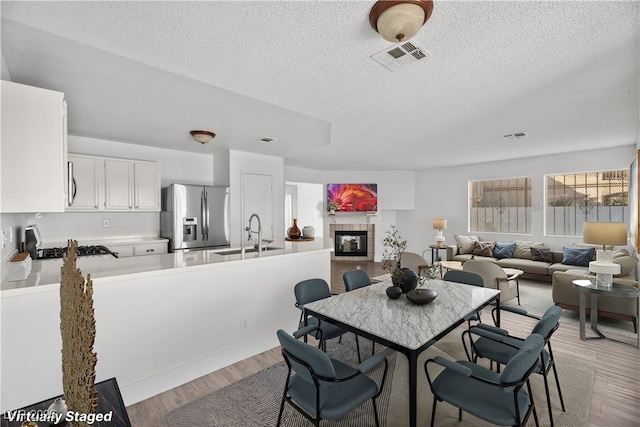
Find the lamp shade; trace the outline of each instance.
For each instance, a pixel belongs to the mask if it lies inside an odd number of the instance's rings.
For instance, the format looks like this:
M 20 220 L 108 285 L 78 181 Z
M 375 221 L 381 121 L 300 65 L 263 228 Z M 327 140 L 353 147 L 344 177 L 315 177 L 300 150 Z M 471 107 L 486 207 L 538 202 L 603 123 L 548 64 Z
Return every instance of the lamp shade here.
M 433 4 L 432 0 L 385 0 L 376 2 L 371 10 L 369 18 L 371 26 L 386 40 L 393 43 L 397 43 L 414 37 L 429 18 L 433 8 Z
M 434 219 L 433 222 L 433 229 L 444 230 L 442 229 L 447 229 L 447 220 L 445 219 Z
M 627 245 L 627 228 L 626 223 L 616 222 L 585 222 L 583 230 L 583 239 L 584 243 L 603 245 Z

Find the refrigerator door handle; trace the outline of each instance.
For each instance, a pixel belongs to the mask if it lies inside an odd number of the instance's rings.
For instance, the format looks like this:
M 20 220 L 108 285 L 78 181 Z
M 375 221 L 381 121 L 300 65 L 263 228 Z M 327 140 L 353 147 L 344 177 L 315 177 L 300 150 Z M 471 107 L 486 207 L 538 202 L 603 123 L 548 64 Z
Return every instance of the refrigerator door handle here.
M 203 192 L 204 203 L 203 214 L 203 224 L 204 222 L 203 228 L 205 236 L 205 240 L 206 242 L 209 238 L 209 225 L 208 204 L 206 188 Z
M 201 231 L 202 241 L 204 242 L 206 239 L 206 226 L 205 205 L 205 201 L 204 190 L 201 194 L 201 213 L 200 217 L 201 221 Z

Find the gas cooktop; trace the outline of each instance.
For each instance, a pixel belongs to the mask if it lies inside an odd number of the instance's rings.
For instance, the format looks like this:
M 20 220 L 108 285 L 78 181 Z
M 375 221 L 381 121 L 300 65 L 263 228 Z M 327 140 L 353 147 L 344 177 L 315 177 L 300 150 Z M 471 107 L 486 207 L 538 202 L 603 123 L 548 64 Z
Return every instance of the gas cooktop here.
M 90 246 L 78 246 L 77 250 L 78 256 L 108 255 L 111 255 L 117 258 L 117 255 L 115 254 L 106 247 L 101 245 L 92 245 Z M 50 248 L 38 249 L 37 254 L 37 259 L 49 259 L 62 258 L 67 251 L 67 247 L 56 247 Z

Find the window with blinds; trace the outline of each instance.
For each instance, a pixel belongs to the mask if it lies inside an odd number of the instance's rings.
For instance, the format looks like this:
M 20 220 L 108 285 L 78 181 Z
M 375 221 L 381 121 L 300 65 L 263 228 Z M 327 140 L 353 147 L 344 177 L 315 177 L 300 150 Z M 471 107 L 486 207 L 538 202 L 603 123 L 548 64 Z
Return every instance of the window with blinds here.
M 521 234 L 532 234 L 532 228 L 532 205 L 531 201 L 532 177 L 509 178 L 488 180 L 469 181 L 469 232 L 491 232 Z
M 546 235 L 561 235 L 574 236 L 583 235 L 583 222 L 625 222 L 629 224 L 630 213 L 629 208 L 629 170 L 614 170 L 614 171 L 578 173 L 559 175 L 545 175 L 546 186 L 545 191 L 545 229 Z

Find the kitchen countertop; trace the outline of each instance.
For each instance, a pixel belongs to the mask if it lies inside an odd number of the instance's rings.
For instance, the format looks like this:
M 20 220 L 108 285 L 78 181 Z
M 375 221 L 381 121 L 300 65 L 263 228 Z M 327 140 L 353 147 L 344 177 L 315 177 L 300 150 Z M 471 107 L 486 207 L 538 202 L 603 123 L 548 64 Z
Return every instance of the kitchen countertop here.
M 164 274 L 171 269 L 196 268 L 225 263 L 238 263 L 250 261 L 256 261 L 261 262 L 271 257 L 323 250 L 333 251 L 333 241 L 329 238 L 312 241 L 297 242 L 277 240 L 270 244 L 268 249 L 263 251 L 261 259 L 256 251 L 243 254 L 222 255 L 217 252 L 230 252 L 233 248 L 210 250 L 182 251 L 174 253 L 121 258 L 115 258 L 109 255 L 78 257 L 77 266 L 85 277 L 90 274 L 92 279 L 106 279 L 100 282 L 106 282 L 110 279 L 116 280 L 121 276 Z M 59 286 L 62 259 L 33 260 L 31 274 L 24 280 L 11 282 L 4 280 L 0 286 L 3 296 L 33 292 Z M 92 241 L 93 244 L 108 244 Z

